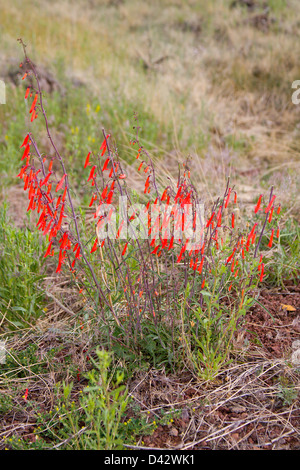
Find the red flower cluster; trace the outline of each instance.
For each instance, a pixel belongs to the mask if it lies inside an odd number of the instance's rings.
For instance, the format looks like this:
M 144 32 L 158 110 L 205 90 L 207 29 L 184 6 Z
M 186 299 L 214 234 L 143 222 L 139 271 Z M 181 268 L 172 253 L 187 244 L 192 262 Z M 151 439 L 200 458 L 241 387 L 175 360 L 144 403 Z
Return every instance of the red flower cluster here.
M 57 199 L 51 194 L 52 182 L 51 178 L 53 174 L 52 167 L 54 162 L 51 159 L 47 173 L 45 168 L 46 158 L 41 159 L 41 168 L 36 171 L 34 164 L 30 164 L 31 153 L 30 150 L 33 145 L 33 141 L 29 133 L 27 134 L 21 147 L 26 146 L 21 160 L 26 159 L 26 163 L 22 168 L 17 177 L 24 180 L 24 190 L 28 190 L 29 205 L 27 210 L 37 211 L 39 218 L 36 225 L 43 235 L 48 237 L 49 244 L 44 256 L 54 256 L 53 242 L 62 228 L 63 219 L 66 217 L 65 212 L 65 203 L 67 192 L 67 187 L 65 182 L 67 174 L 63 176 L 56 187 L 56 192 L 60 191 L 64 185 L 64 192 L 59 195 Z M 59 272 L 66 257 L 66 251 L 72 247 L 72 243 L 70 239 L 67 231 L 63 231 L 62 237 L 58 242 L 60 246 L 59 255 L 59 261 L 56 272 Z

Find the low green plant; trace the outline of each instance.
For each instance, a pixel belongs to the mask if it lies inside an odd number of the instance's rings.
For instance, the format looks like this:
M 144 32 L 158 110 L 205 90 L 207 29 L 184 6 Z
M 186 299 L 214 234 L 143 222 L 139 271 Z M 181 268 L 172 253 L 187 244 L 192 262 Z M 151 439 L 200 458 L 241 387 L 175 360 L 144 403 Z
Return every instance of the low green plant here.
M 121 424 L 121 420 L 125 412 L 128 402 L 128 395 L 125 385 L 122 384 L 124 375 L 119 369 L 115 373 L 110 371 L 112 363 L 112 357 L 107 351 L 96 349 L 96 359 L 90 358 L 94 368 L 87 373 L 88 385 L 80 394 L 79 403 L 79 407 L 70 401 L 73 383 L 67 384 L 63 382 L 62 387 L 61 402 L 59 408 L 59 418 L 62 428 L 59 434 L 63 437 L 71 434 L 72 438 L 64 447 L 69 448 L 95 450 L 106 449 L 121 449 L 123 442 L 119 435 Z
M 211 290 L 201 290 L 201 297 L 202 300 L 201 305 L 195 305 L 195 307 L 191 307 L 189 317 L 186 312 L 187 308 L 187 301 L 190 295 L 190 285 L 187 286 L 185 298 L 181 306 L 181 323 L 182 333 L 181 337 L 182 343 L 183 358 L 187 360 L 191 367 L 198 377 L 204 380 L 214 380 L 220 370 L 231 362 L 230 355 L 233 343 L 234 335 L 249 308 L 250 308 L 254 301 L 252 297 L 245 295 L 245 291 L 248 292 L 255 286 L 249 285 L 247 289 L 244 288 L 237 292 L 233 299 L 221 292 L 220 287 L 221 276 L 216 275 Z
M 12 329 L 26 327 L 43 313 L 43 291 L 37 287 L 41 282 L 44 276 L 44 261 L 43 254 L 45 247 L 45 242 L 40 237 L 38 233 L 27 228 L 23 229 L 18 228 L 12 225 L 7 214 L 7 206 L 5 203 L 0 211 L 0 324 L 0 328 L 7 328 Z
M 297 389 L 293 384 L 283 385 L 285 384 L 279 384 L 278 387 L 279 391 L 277 396 L 282 400 L 283 404 L 283 405 L 287 405 L 290 406 L 297 398 L 299 393 Z
M 114 368 L 112 362 L 112 355 L 106 351 L 97 349 L 95 358 L 90 358 L 93 367 L 86 375 L 88 386 L 76 393 L 74 383 L 63 381 L 56 384 L 56 404 L 52 410 L 39 412 L 37 407 L 35 411 L 36 419 L 36 425 L 34 430 L 35 440 L 20 439 L 20 436 L 12 436 L 6 441 L 6 445 L 14 449 L 41 449 L 90 450 L 105 450 L 122 449 L 124 441 L 129 439 L 127 428 L 128 423 L 125 419 L 125 414 L 129 401 L 128 393 L 123 381 L 124 376 L 123 372 Z M 1 406 L 5 411 L 10 402 L 7 398 L 1 402 Z M 28 400 L 27 404 L 32 408 L 32 401 Z
M 288 218 L 281 229 L 276 249 L 272 254 L 272 256 L 268 262 L 268 283 L 273 286 L 281 286 L 284 288 L 286 281 L 290 281 L 296 284 L 298 281 L 300 273 L 300 263 L 299 259 L 300 245 L 300 230 L 298 222 L 292 218 Z M 262 246 L 264 250 L 267 246 L 267 240 L 265 237 L 262 241 Z M 282 215 L 286 212 L 285 208 Z

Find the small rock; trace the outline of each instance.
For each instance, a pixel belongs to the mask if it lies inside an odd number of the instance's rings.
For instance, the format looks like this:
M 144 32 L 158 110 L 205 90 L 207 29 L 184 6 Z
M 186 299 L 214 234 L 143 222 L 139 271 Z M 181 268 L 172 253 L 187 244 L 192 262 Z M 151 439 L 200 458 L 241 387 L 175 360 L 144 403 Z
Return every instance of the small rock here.
M 238 405 L 236 405 L 231 407 L 230 406 L 230 411 L 234 413 L 242 413 L 246 411 L 246 408 L 242 406 Z
M 169 432 L 170 435 L 176 437 L 178 436 L 178 430 L 174 427 L 172 427 Z
M 182 420 L 186 422 L 188 422 L 190 418 L 189 415 L 189 411 L 186 407 L 185 409 L 183 409 L 181 416 Z
M 299 316 L 295 318 L 292 323 L 293 328 L 296 332 L 300 332 L 300 318 Z
M 297 366 L 300 366 L 300 349 L 296 349 L 292 354 L 291 359 L 292 363 Z
M 293 340 L 292 347 L 293 350 L 300 349 L 300 340 L 295 340 L 294 342 Z

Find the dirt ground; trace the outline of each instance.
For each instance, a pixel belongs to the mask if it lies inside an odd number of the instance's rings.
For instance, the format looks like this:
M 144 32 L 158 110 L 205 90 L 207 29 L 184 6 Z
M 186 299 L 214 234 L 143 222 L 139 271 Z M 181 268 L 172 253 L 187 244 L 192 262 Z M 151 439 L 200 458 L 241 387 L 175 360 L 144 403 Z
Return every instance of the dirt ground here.
M 182 410 L 170 425 L 159 425 L 151 436 L 142 437 L 143 446 L 150 448 L 192 450 L 215 449 L 237 449 L 241 450 L 272 449 L 300 449 L 299 369 L 300 365 L 291 364 L 294 342 L 300 339 L 300 286 L 286 286 L 284 291 L 262 291 L 259 301 L 265 308 L 257 304 L 247 316 L 242 334 L 237 337 L 235 359 L 231 368 L 219 376 L 214 384 L 208 385 L 196 382 L 188 372 L 182 376 L 166 376 L 163 372 L 151 371 L 144 377 L 137 378 L 133 383 L 134 395 L 151 413 L 151 419 L 155 419 L 158 412 L 162 407 L 166 412 L 178 408 Z M 296 391 L 289 400 L 288 391 L 293 387 Z

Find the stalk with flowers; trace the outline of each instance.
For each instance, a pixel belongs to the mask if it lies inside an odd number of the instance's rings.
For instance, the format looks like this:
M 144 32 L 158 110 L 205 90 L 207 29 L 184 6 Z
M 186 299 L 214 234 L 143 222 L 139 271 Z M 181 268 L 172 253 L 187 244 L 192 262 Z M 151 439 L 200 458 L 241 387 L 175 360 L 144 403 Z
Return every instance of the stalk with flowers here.
M 111 339 L 120 345 L 140 353 L 146 343 L 156 342 L 169 362 L 183 361 L 200 375 L 212 379 L 228 359 L 234 334 L 251 304 L 251 293 L 263 281 L 266 274 L 264 254 L 260 252 L 262 237 L 268 236 L 270 250 L 279 236 L 279 219 L 280 209 L 272 187 L 267 198 L 260 194 L 253 211 L 255 220 L 252 226 L 244 227 L 242 220 L 236 220 L 237 194 L 229 179 L 223 193 L 209 209 L 204 207 L 204 201 L 193 182 L 192 166 L 189 158 L 180 169 L 177 181 L 164 186 L 159 182 L 151 156 L 139 139 L 140 128 L 136 114 L 135 135 L 130 143 L 137 160 L 137 171 L 143 174 L 145 179 L 144 192 L 137 198 L 132 195 L 117 147 L 112 138 L 103 128 L 99 134 L 99 151 L 97 155 L 91 151 L 82 159 L 82 168 L 86 175 L 86 183 L 92 193 L 89 206 L 93 209 L 94 233 L 89 240 L 81 231 L 79 214 L 72 197 L 73 190 L 64 158 L 53 140 L 44 104 L 37 71 L 27 54 L 25 44 L 20 40 L 25 54 L 23 80 L 32 74 L 37 82 L 35 87 L 27 86 L 25 97 L 31 103 L 29 111 L 33 128 L 35 119 L 42 118 L 53 150 L 53 156 L 42 155 L 32 131 L 27 133 L 22 144 L 21 168 L 18 176 L 24 183 L 24 190 L 28 192 L 28 211 L 37 212 L 37 228 L 47 240 L 48 246 L 44 256 L 57 257 L 56 273 L 68 268 L 78 282 L 79 288 L 96 301 L 99 316 Z

